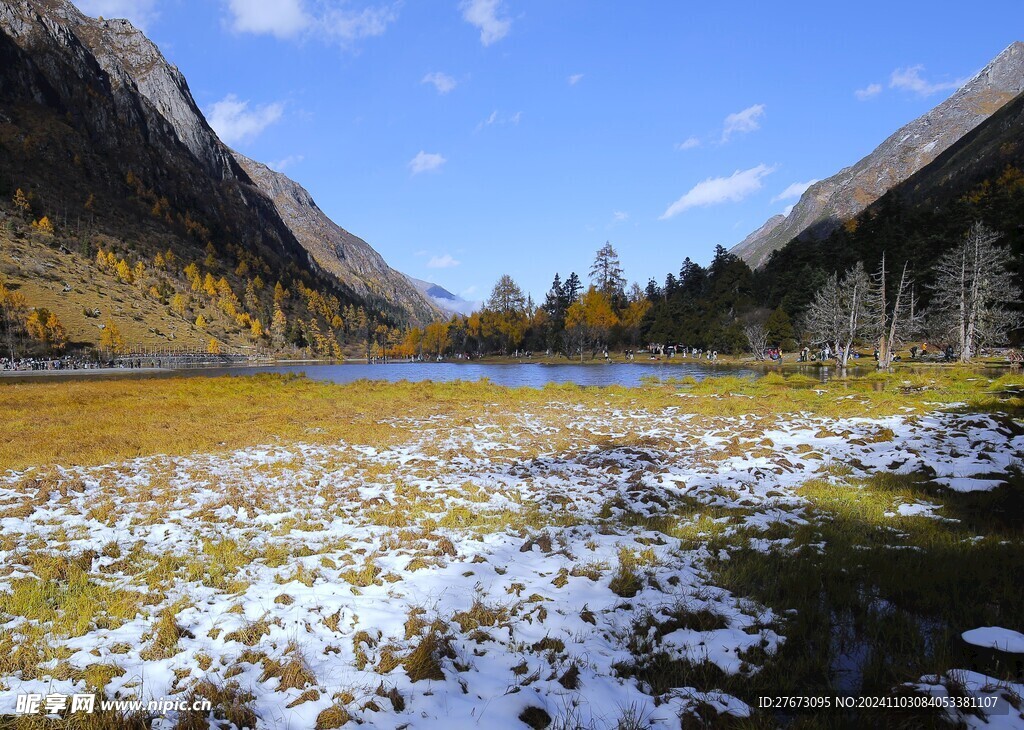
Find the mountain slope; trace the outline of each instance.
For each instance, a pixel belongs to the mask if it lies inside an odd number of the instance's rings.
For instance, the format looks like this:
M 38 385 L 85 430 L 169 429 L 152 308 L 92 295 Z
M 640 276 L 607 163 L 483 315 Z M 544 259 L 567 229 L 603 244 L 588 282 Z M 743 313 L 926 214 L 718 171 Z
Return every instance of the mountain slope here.
M 303 187 L 286 176 L 235 151 L 234 158 L 262 192 L 270 198 L 282 219 L 300 243 L 323 269 L 347 284 L 357 295 L 373 300 L 383 300 L 396 306 L 408 313 L 415 323 L 424 323 L 441 315 L 438 308 L 416 288 L 411 286 L 404 275 L 390 268 L 379 254 L 363 240 L 337 225 L 318 207 L 312 197 Z
M 343 282 L 323 271 L 283 222 L 274 205 L 248 177 L 198 113 L 184 80 L 163 60 L 157 49 L 126 23 L 89 20 L 67 2 L 56 0 L 0 2 L 0 283 L 28 299 L 18 334 L 23 353 L 46 352 L 50 342 L 32 342 L 26 319 L 31 308 L 58 315 L 72 344 L 95 345 L 111 324 L 122 331 L 127 346 L 206 346 L 211 340 L 229 348 L 311 346 L 317 353 L 336 355 L 342 346 L 366 337 L 367 321 L 395 324 L 405 315 L 389 303 L 371 306 Z M 138 88 L 133 73 L 149 88 L 168 87 L 163 112 Z M 114 53 L 119 47 L 129 48 L 128 61 Z
M 312 347 L 317 353 L 337 355 L 339 347 L 367 339 L 370 323 L 394 326 L 437 316 L 433 307 L 360 240 L 343 251 L 360 265 L 344 269 L 318 261 L 306 227 L 293 227 L 207 124 L 182 76 L 147 38 L 127 22 L 87 18 L 66 0 L 1 0 L 0 7 L 0 282 L 27 295 L 29 306 L 58 314 L 73 343 L 96 344 L 107 318 L 113 318 L 131 346 L 205 345 L 210 338 L 228 346 Z M 313 206 L 329 234 L 344 233 Z M 270 329 L 279 309 L 286 320 Z M 44 217 L 50 230 L 34 227 Z M 113 263 L 101 265 L 100 251 Z
M 758 266 L 748 258 L 746 254 L 759 251 L 763 241 L 766 241 L 777 228 L 786 222 L 787 216 L 781 214 L 777 214 L 768 219 L 762 226 L 751 233 L 738 244 L 729 251 L 731 253 L 745 259 L 750 263 L 752 267 Z
M 1024 90 L 1024 43 L 1015 42 L 944 102 L 898 130 L 866 157 L 829 178 L 818 182 L 808 188 L 788 216 L 772 225 L 771 220 L 731 250 L 754 268 L 764 265 L 771 253 L 797 237 L 820 239 L 832 232 L 839 223 L 857 214 L 890 189 L 920 170 L 967 133 Z
M 436 308 L 399 274 L 388 266 L 382 257 L 365 242 L 337 225 L 321 211 L 305 188 L 286 176 L 223 145 L 209 126 L 195 102 L 181 73 L 167 62 L 154 44 L 126 20 L 108 20 L 93 22 L 79 20 L 78 33 L 86 40 L 101 66 L 113 77 L 135 84 L 140 92 L 173 127 L 179 138 L 214 176 L 224 178 L 247 177 L 272 201 L 285 224 L 303 247 L 323 269 L 340 280 L 358 296 L 374 300 L 378 305 L 394 305 L 416 323 L 428 321 L 439 314 Z
M 977 220 L 1000 233 L 1000 244 L 1009 247 L 1018 276 L 1024 273 L 1024 96 L 1023 92 L 939 155 L 933 161 L 821 240 L 796 238 L 773 254 L 766 266 L 757 272 L 758 283 L 770 307 L 782 304 L 791 315 L 800 312 L 829 274 L 847 269 L 859 260 L 872 269 L 884 253 L 893 278 L 906 261 L 917 283 L 916 292 L 922 304 L 926 304 L 932 292 L 934 262 L 951 248 Z

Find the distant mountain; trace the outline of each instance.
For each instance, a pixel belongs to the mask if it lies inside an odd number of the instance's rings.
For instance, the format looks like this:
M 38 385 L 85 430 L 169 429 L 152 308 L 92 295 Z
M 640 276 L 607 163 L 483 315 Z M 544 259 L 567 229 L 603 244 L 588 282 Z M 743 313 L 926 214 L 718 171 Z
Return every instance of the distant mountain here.
M 786 217 L 775 216 L 730 251 L 755 268 L 763 266 L 771 254 L 796 237 L 820 240 L 828 235 L 841 223 L 863 210 L 886 192 L 918 171 L 1024 90 L 1024 43 L 1015 42 L 945 101 L 897 131 L 866 157 L 829 178 L 811 185 Z
M 481 308 L 481 303 L 468 301 L 456 295 L 436 284 L 428 282 L 406 275 L 407 280 L 418 290 L 431 299 L 436 306 L 448 314 L 462 314 L 467 315 Z
M 117 317 L 132 344 L 206 343 L 211 336 L 229 345 L 282 342 L 285 336 L 268 336 L 273 312 L 280 305 L 288 316 L 287 340 L 301 346 L 315 341 L 323 354 L 367 330 L 356 310 L 379 323 L 423 322 L 440 315 L 437 309 L 364 242 L 332 223 L 298 184 L 230 151 L 207 123 L 179 70 L 167 62 L 157 47 L 128 21 L 87 18 L 66 0 L 0 0 L 0 263 L 0 278 L 30 295 L 29 305 L 56 311 L 74 339 L 88 344 L 98 338 L 97 320 L 82 316 L 83 308 Z M 191 286 L 183 270 L 191 262 L 223 283 L 219 295 Z M 141 269 L 139 275 L 125 276 L 95 268 L 98 249 Z M 45 215 L 54 233 L 38 236 L 29 224 Z M 21 189 L 31 204 L 24 211 L 11 201 Z M 284 301 L 272 295 L 277 281 L 290 293 Z M 176 293 L 188 300 L 183 308 L 170 303 Z M 322 295 L 315 301 L 299 295 L 308 289 Z M 249 320 L 260 320 L 264 334 L 259 334 Z M 191 325 L 201 315 L 209 328 Z M 62 281 L 50 285 L 57 270 Z M 166 264 L 169 250 L 176 264 Z

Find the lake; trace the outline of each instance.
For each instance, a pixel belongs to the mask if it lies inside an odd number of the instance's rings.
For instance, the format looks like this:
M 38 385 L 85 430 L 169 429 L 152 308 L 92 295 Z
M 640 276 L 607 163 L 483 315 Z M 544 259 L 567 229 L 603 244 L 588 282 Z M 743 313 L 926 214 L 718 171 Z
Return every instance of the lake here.
M 400 380 L 446 382 L 459 380 L 474 381 L 486 378 L 498 385 L 512 387 L 541 387 L 550 383 L 574 383 L 584 386 L 620 385 L 629 387 L 641 385 L 644 378 L 670 379 L 690 376 L 698 380 L 722 375 L 745 376 L 761 374 L 755 369 L 681 361 L 676 363 L 545 364 L 535 363 L 484 364 L 463 362 L 395 363 L 372 365 L 363 363 L 341 364 L 290 364 L 197 369 L 180 371 L 175 374 L 198 375 L 248 375 L 262 373 L 301 373 L 312 379 L 341 383 L 348 383 L 363 379 L 395 382 Z
M 735 376 L 761 376 L 770 370 L 780 371 L 778 367 L 767 364 L 748 366 L 680 360 L 658 362 L 564 363 L 556 364 L 533 362 L 497 363 L 443 362 L 370 364 L 362 363 L 331 364 L 315 362 L 160 369 L 156 368 L 11 372 L 0 372 L 0 383 L 42 379 L 52 381 L 186 376 L 216 377 L 253 375 L 262 373 L 303 374 L 311 379 L 343 384 L 361 380 L 389 381 L 476 381 L 486 378 L 498 385 L 510 387 L 542 387 L 548 384 L 574 383 L 583 386 L 639 386 L 648 378 L 662 380 L 689 377 L 699 380 L 710 377 Z M 876 370 L 872 367 L 856 365 L 845 369 L 809 364 L 787 363 L 783 372 L 803 374 L 825 382 L 831 379 L 866 375 Z M 974 368 L 980 376 L 995 378 L 1007 372 L 1007 368 L 981 365 Z M 917 374 L 931 372 L 930 367 L 904 367 L 901 372 Z

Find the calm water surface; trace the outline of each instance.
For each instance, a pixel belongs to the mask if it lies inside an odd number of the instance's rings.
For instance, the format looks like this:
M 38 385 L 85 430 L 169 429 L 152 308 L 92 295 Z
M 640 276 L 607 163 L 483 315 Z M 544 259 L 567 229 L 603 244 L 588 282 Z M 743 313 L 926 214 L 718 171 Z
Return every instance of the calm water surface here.
M 383 365 L 353 364 L 295 364 L 264 366 L 199 369 L 176 372 L 191 375 L 249 375 L 259 373 L 301 373 L 312 379 L 341 383 L 348 383 L 362 379 L 390 381 L 475 381 L 486 378 L 498 385 L 513 387 L 541 387 L 550 383 L 574 383 L 585 386 L 639 386 L 644 378 L 670 379 L 691 376 L 697 380 L 723 375 L 744 376 L 761 374 L 753 369 L 730 366 L 719 366 L 680 361 L 676 363 L 654 363 L 567 364 L 513 363 L 508 364 L 450 363 L 391 363 Z

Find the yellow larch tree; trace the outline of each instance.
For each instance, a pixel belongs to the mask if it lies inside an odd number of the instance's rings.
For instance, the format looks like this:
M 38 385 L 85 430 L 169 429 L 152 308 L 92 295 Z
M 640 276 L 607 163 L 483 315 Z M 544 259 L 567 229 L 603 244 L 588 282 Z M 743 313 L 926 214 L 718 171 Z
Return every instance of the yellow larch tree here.
M 99 344 L 101 349 L 111 354 L 121 354 L 127 350 L 126 342 L 118 327 L 112 318 L 108 318 L 101 333 Z

